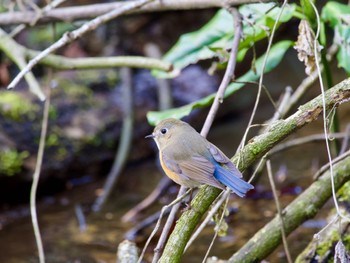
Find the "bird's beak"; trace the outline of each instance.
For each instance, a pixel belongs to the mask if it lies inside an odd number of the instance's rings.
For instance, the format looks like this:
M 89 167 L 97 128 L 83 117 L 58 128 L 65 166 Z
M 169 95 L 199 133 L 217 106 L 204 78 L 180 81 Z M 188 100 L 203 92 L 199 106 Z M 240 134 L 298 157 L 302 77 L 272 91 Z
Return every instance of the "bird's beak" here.
M 153 138 L 151 139 L 155 138 L 154 134 L 153 133 L 144 137 L 147 138 Z

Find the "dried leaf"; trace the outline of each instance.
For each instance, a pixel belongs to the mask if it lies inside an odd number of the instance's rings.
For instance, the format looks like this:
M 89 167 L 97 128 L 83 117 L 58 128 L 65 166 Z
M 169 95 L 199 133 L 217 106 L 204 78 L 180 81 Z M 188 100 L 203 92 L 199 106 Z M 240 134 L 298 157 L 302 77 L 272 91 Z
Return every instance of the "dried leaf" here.
M 309 75 L 316 69 L 316 63 L 314 45 L 315 35 L 307 20 L 301 20 L 299 26 L 299 32 L 298 39 L 295 46 L 293 47 L 297 50 L 298 54 L 298 59 L 302 62 L 304 62 L 306 68 L 305 69 L 306 74 Z M 322 48 L 322 47 L 317 41 L 317 54 L 319 57 L 319 53 Z

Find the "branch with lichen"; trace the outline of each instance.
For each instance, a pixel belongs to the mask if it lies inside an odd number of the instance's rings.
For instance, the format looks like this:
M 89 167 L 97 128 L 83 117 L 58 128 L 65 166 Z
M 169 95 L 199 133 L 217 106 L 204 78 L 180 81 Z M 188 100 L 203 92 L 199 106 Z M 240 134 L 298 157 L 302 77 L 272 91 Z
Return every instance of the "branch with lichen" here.
M 279 120 L 272 123 L 266 132 L 251 139 L 247 145 L 232 158 L 232 162 L 242 171 L 246 170 L 250 166 L 276 145 L 289 135 L 298 129 L 315 120 L 322 113 L 322 94 L 303 105 L 299 107 L 298 111 L 285 120 Z M 192 208 L 182 214 L 175 227 L 166 245 L 162 256 L 159 262 L 180 262 L 185 247 L 194 230 L 202 217 L 219 194 L 221 190 L 209 186 L 205 186 L 200 189 L 198 193 L 191 203 Z M 350 100 L 350 78 L 349 78 L 336 85 L 325 93 L 326 106 L 326 110 L 336 107 L 345 102 Z M 337 185 L 343 181 L 337 179 Z M 269 252 L 276 248 L 271 246 Z M 280 234 L 279 225 L 278 230 Z M 263 254 L 265 257 L 267 254 Z
M 282 211 L 285 234 L 289 234 L 304 222 L 309 219 L 315 216 L 322 207 L 329 199 L 332 195 L 331 182 L 331 174 L 329 170 L 312 184 L 290 204 Z M 267 224 L 261 229 L 238 251 L 227 261 L 229 262 L 259 262 L 265 258 L 280 245 L 282 238 L 281 234 L 280 217 L 277 215 L 274 219 Z M 333 168 L 335 183 L 335 189 L 337 190 L 346 182 L 350 180 L 350 156 L 335 164 Z
M 49 55 L 42 59 L 39 63 L 56 69 L 65 70 L 74 70 L 93 69 L 97 69 L 117 67 L 141 68 L 150 69 L 155 69 L 165 71 L 171 71 L 173 66 L 169 63 L 158 59 L 150 58 L 139 56 L 122 56 L 100 57 L 74 58 L 68 58 L 63 56 L 55 55 Z M 35 57 L 35 56 L 41 52 L 30 50 L 24 50 L 27 57 L 31 59 Z

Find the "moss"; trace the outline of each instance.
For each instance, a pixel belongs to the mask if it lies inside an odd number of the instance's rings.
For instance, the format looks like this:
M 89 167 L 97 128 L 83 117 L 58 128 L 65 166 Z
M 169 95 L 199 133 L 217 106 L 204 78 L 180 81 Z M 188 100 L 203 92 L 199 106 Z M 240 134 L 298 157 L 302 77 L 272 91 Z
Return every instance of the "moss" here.
M 30 155 L 27 151 L 20 152 L 11 149 L 11 150 L 0 151 L 0 174 L 2 174 L 8 176 L 12 176 L 21 172 L 24 160 L 25 159 Z
M 333 230 L 331 234 L 323 241 L 325 242 L 320 242 L 317 249 L 317 254 L 321 256 L 323 256 L 330 251 L 336 242 L 338 242 L 339 238 L 339 234 L 337 230 Z
M 350 251 L 350 233 L 349 233 L 345 235 L 344 236 L 342 239 L 344 245 L 346 249 L 346 251 Z
M 0 114 L 8 118 L 18 121 L 22 119 L 25 116 L 30 119 L 32 119 L 35 117 L 35 113 L 38 111 L 39 107 L 31 102 L 27 100 L 17 93 L 10 91 L 1 91 L 0 94 Z
M 259 155 L 261 151 L 261 147 L 260 149 L 259 145 L 254 145 L 251 149 L 252 154 L 255 156 Z
M 339 201 L 346 202 L 350 201 L 350 181 L 346 183 L 345 183 L 338 192 L 337 194 L 339 199 Z

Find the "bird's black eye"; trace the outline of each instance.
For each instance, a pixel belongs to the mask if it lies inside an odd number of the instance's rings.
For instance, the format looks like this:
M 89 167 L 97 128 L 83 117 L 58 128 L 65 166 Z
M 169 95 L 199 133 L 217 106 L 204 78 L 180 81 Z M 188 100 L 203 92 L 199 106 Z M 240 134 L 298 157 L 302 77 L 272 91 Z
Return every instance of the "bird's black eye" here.
M 163 135 L 167 133 L 168 129 L 164 128 L 163 127 L 160 131 L 162 135 L 163 133 Z

